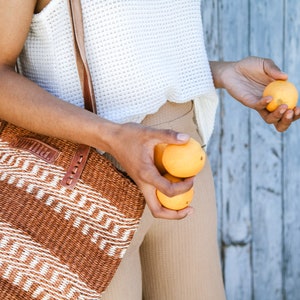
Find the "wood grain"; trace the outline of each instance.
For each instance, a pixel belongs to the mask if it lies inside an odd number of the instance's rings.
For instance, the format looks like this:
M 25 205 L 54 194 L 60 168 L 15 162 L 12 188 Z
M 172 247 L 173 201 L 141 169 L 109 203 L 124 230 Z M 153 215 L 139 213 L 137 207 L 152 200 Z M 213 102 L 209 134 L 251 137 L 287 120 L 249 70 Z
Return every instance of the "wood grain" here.
M 286 133 L 278 133 L 272 125 L 266 124 L 255 111 L 251 111 L 234 100 L 224 91 L 220 91 L 220 102 L 216 120 L 215 131 L 208 147 L 208 152 L 215 178 L 216 192 L 219 217 L 219 238 L 226 291 L 229 300 L 300 300 L 300 216 L 299 186 L 300 176 L 299 168 L 300 164 L 300 122 L 295 122 Z M 300 79 L 299 75 L 300 61 L 298 53 L 300 48 L 300 2 L 295 0 L 261 0 L 221 0 L 217 1 L 202 1 L 202 13 L 208 56 L 210 60 L 237 60 L 249 55 L 259 56 L 272 58 L 278 66 L 288 73 L 289 79 L 300 89 Z

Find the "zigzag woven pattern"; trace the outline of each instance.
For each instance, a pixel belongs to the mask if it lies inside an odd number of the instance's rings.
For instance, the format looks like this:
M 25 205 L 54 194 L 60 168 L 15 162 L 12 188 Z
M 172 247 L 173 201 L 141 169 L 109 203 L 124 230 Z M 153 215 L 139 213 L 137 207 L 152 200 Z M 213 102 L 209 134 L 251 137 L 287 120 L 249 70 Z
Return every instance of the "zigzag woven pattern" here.
M 116 170 L 112 164 L 95 151 L 91 151 L 88 161 L 81 178 L 73 190 L 63 187 L 60 183 L 76 148 L 74 144 L 56 139 L 40 136 L 8 124 L 1 133 L 0 140 L 0 299 L 28 299 L 57 300 L 64 299 L 93 300 L 100 299 L 116 270 L 129 245 L 136 230 L 144 207 L 143 197 L 131 180 Z M 61 152 L 53 166 L 29 152 L 11 147 L 16 138 L 28 136 L 42 140 Z

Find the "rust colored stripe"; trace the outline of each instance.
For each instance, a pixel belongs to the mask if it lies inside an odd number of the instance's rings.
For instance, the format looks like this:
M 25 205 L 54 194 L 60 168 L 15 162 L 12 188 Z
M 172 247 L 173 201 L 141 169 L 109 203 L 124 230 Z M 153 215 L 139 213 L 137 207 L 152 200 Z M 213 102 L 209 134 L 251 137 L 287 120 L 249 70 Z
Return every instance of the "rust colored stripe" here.
M 101 190 L 104 198 L 113 199 L 112 204 L 117 207 L 119 211 L 129 218 L 135 218 L 141 216 L 144 208 L 145 202 L 141 192 L 137 186 L 133 184 L 131 186 L 132 180 L 115 171 L 111 166 L 113 164 L 101 156 L 95 149 L 92 148 L 86 165 L 82 174 L 81 179 L 92 188 L 96 190 Z M 68 168 L 77 148 L 76 144 L 66 141 L 36 134 L 15 126 L 11 124 L 7 124 L 1 135 L 1 139 L 10 143 L 16 143 L 16 139 L 24 136 L 36 138 L 56 149 L 61 152 L 55 161 L 55 165 L 59 166 L 66 170 Z M 99 166 L 103 164 L 103 168 L 95 168 L 95 166 Z M 130 184 L 131 188 L 127 189 Z
M 6 280 L 0 277 L 0 299 L 3 300 L 32 300 L 30 294 L 21 289 L 17 286 L 12 284 Z
M 131 182 L 133 181 L 119 172 L 115 172 L 115 166 L 111 168 L 112 164 L 111 162 L 105 159 L 93 149 L 91 149 L 89 157 L 81 177 L 84 183 L 89 185 L 92 188 L 96 190 L 100 190 L 104 198 L 111 199 L 111 204 L 118 208 L 119 211 L 129 218 L 134 218 L 141 216 L 145 206 L 145 202 L 141 192 L 137 186 Z M 70 161 L 72 157 L 68 157 L 68 153 L 63 152 L 56 161 L 56 164 L 64 167 L 64 161 Z M 100 168 L 95 170 L 95 166 L 99 166 L 102 165 L 102 169 Z
M 61 262 L 69 266 L 71 271 L 78 274 L 81 280 L 85 282 L 92 289 L 100 293 L 107 282 L 113 275 L 111 271 L 113 266 L 119 264 L 120 259 L 114 259 L 103 251 L 100 250 L 98 246 L 90 241 L 91 236 L 88 234 L 84 236 L 79 229 L 72 227 L 73 220 L 68 221 L 63 218 L 63 214 L 59 214 L 55 212 L 40 200 L 29 198 L 29 194 L 11 185 L 11 187 L 0 180 L 0 218 L 15 227 L 22 230 L 31 236 L 33 240 L 41 244 L 53 254 L 59 258 Z M 5 195 L 11 195 L 10 199 Z

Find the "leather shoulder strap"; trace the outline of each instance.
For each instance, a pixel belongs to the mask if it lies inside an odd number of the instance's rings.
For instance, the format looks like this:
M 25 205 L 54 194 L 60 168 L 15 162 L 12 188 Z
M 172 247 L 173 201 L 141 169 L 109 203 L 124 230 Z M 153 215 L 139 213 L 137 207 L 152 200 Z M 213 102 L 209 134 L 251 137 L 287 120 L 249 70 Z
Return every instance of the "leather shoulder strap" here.
M 70 13 L 71 15 L 73 30 L 75 49 L 76 56 L 77 62 L 77 67 L 81 83 L 83 93 L 85 108 L 92 112 L 97 113 L 95 99 L 91 77 L 87 61 L 84 40 L 84 31 L 82 11 L 81 4 L 81 0 L 69 0 Z
M 92 82 L 88 65 L 86 57 L 86 53 L 84 43 L 84 30 L 82 13 L 81 4 L 80 0 L 69 0 L 70 13 L 72 22 L 74 41 L 74 46 L 76 55 L 77 67 L 81 83 L 84 100 L 85 109 L 97 114 L 96 105 Z M 62 181 L 62 185 L 70 189 L 74 188 L 82 173 L 86 164 L 90 151 L 90 147 L 86 145 L 78 145 L 77 150 L 70 164 Z

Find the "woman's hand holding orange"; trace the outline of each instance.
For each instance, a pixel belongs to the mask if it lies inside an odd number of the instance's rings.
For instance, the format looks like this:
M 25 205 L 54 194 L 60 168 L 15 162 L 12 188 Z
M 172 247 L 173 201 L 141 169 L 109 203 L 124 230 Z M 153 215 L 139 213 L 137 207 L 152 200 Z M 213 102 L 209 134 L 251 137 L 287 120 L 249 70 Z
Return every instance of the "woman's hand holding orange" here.
M 154 163 L 154 151 L 155 145 L 162 143 L 175 144 L 186 144 L 190 137 L 188 135 L 170 130 L 160 130 L 133 123 L 119 125 L 109 143 L 109 153 L 114 156 L 128 174 L 140 188 L 144 195 L 148 206 L 153 216 L 158 218 L 173 219 L 181 219 L 185 217 L 193 211 L 193 207 L 187 207 L 177 211 L 168 209 L 162 206 L 157 198 L 156 191 L 157 189 L 169 196 L 177 195 L 185 192 L 191 189 L 193 185 L 193 178 L 189 178 L 179 182 L 171 182 L 160 174 Z
M 272 100 L 271 96 L 263 97 L 263 91 L 268 84 L 276 80 L 282 80 L 284 81 L 288 79 L 288 75 L 281 71 L 272 60 L 255 57 L 248 57 L 237 62 L 211 62 L 212 71 L 216 87 L 225 88 L 230 95 L 246 106 L 256 110 L 267 124 L 273 124 L 278 131 L 282 132 L 288 129 L 292 122 L 300 118 L 300 107 L 296 107 L 293 109 L 288 109 L 288 106 L 284 104 L 280 105 L 277 109 L 272 112 L 268 111 L 266 108 Z
M 196 176 L 204 167 L 206 160 L 206 154 L 201 145 L 194 139 L 190 138 L 188 142 L 180 145 L 168 144 L 157 144 L 154 150 L 154 162 L 161 174 L 166 178 L 172 182 L 179 182 L 191 177 Z M 190 190 L 172 197 L 165 194 L 159 190 L 157 190 L 157 197 L 163 206 L 175 210 L 183 209 L 188 206 L 192 201 L 194 192 L 192 187 Z

